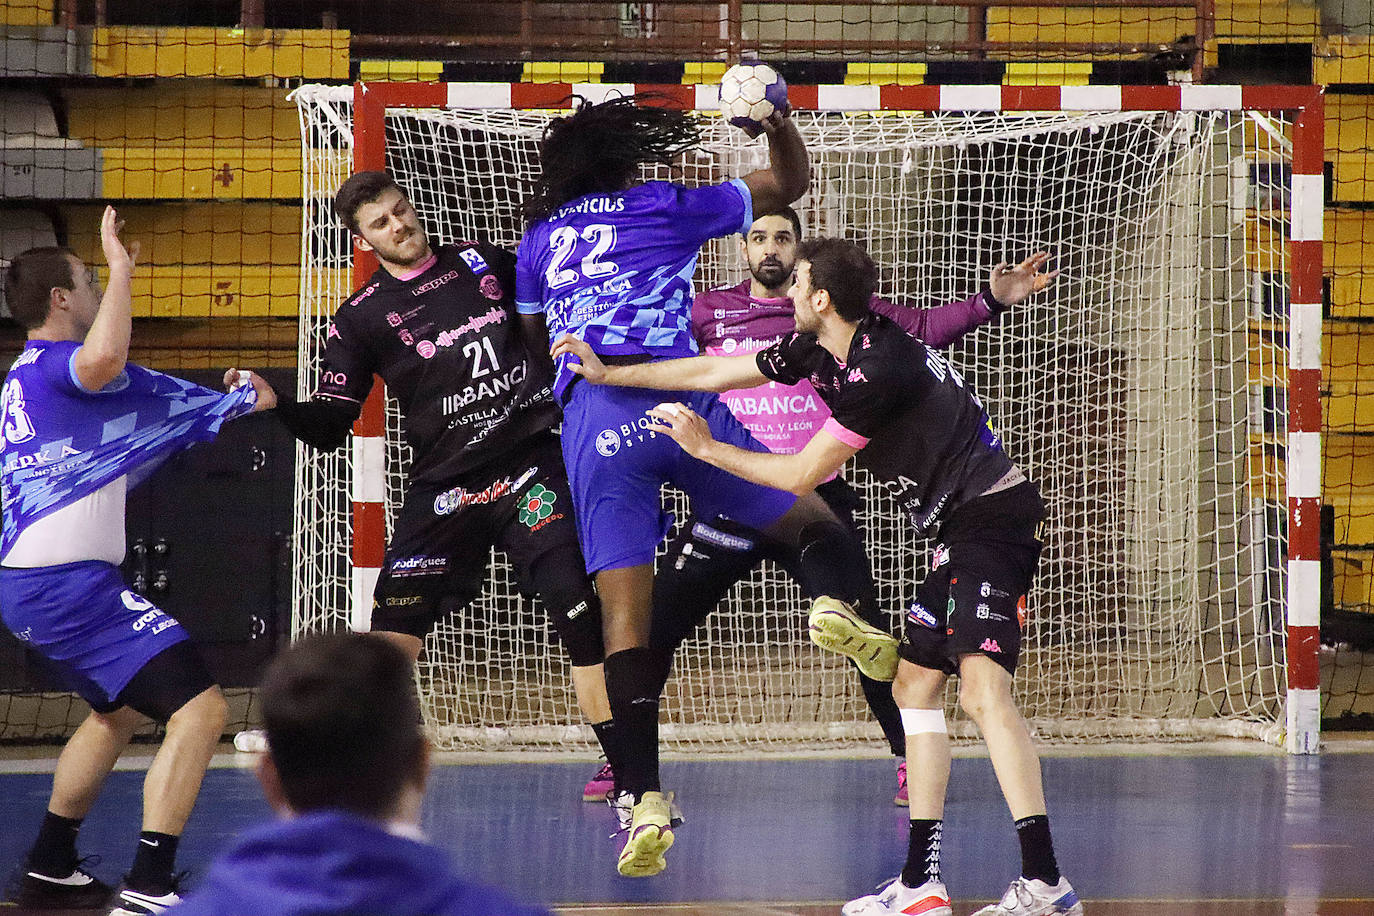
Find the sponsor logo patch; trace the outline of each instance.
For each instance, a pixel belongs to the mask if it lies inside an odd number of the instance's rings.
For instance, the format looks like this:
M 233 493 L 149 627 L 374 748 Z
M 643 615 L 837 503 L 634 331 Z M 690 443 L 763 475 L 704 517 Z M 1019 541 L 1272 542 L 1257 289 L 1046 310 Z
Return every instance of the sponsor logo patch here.
M 938 544 L 935 549 L 932 557 L 931 566 L 932 571 L 938 569 L 949 561 L 949 551 L 947 546 L 943 544 Z
M 487 298 L 493 300 L 499 300 L 503 294 L 502 286 L 495 276 L 491 274 L 483 275 L 479 283 L 479 288 L 482 294 Z
M 472 249 L 465 249 L 459 252 L 460 256 L 471 269 L 475 273 L 480 273 L 488 270 L 489 267 L 487 263 L 478 252 Z
M 938 621 L 935 615 L 918 602 L 913 602 L 909 608 L 907 616 L 913 622 L 928 628 L 934 629 L 938 628 Z
M 599 454 L 605 457 L 611 457 L 618 453 L 621 445 L 620 437 L 614 430 L 604 429 L 596 436 L 595 446 Z
M 534 531 L 553 513 L 557 495 L 540 484 L 536 484 L 522 498 L 519 513 L 519 521 Z
M 736 551 L 746 551 L 754 548 L 754 543 L 748 539 L 717 530 L 701 522 L 693 524 L 692 533 L 693 537 L 720 547 Z
M 426 340 L 415 344 L 416 352 L 424 359 L 430 359 L 436 354 L 436 347 L 433 342 Z

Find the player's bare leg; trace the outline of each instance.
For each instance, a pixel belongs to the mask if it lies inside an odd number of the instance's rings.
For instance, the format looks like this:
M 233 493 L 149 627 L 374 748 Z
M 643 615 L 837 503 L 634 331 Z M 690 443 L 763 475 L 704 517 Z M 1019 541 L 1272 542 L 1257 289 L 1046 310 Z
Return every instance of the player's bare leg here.
M 606 692 L 604 669 L 604 663 L 590 666 L 572 666 L 571 671 L 571 679 L 579 708 L 587 720 L 594 723 L 603 722 L 612 718 L 612 714 Z
M 1080 915 L 1083 909 L 1074 889 L 1060 873 L 1055 859 L 1043 791 L 1040 763 L 1028 727 L 1012 699 L 1012 676 L 998 663 L 984 655 L 970 654 L 960 659 L 960 705 L 978 725 L 987 744 L 998 781 L 1016 827 L 1022 855 L 1021 876 L 1015 879 L 1000 902 L 977 911 L 985 916 L 1024 916 L 1031 913 Z
M 59 816 L 79 820 L 86 816 L 112 768 L 144 717 L 127 706 L 108 713 L 91 712 L 65 745 L 58 759 L 48 810 Z
M 1039 759 L 1027 725 L 1016 706 L 1012 696 L 1012 677 L 1001 665 L 984 655 L 971 654 L 961 657 L 959 704 L 978 726 L 985 740 L 998 781 L 1013 818 L 1017 820 L 1046 812 Z
M 875 893 L 849 901 L 842 909 L 843 916 L 885 916 L 900 913 L 920 913 L 932 916 L 951 916 L 952 911 L 939 867 L 944 805 L 951 765 L 950 745 L 944 722 L 944 688 L 949 676 L 942 671 L 921 667 L 901 658 L 891 690 L 903 718 L 907 758 L 913 778 L 908 782 L 910 823 L 907 857 L 900 875 Z
M 666 677 L 661 670 L 670 662 L 671 654 L 649 648 L 653 575 L 651 563 L 597 572 L 597 584 L 602 606 L 606 691 L 623 758 L 616 766 L 617 787 L 634 797 L 628 836 L 618 859 L 618 872 L 629 877 L 645 877 L 660 873 L 666 866 L 664 854 L 674 841 L 671 825 L 670 799 L 661 792 L 658 761 L 658 725 L 659 691 Z
M 168 721 L 166 735 L 146 775 L 144 785 L 143 830 L 179 836 L 191 812 L 207 767 L 227 720 L 227 704 L 218 686 L 207 689 L 178 709 Z
M 384 630 L 373 630 L 372 635 L 383 639 L 400 649 L 413 664 L 417 662 L 423 647 L 423 642 L 419 637 L 406 633 Z

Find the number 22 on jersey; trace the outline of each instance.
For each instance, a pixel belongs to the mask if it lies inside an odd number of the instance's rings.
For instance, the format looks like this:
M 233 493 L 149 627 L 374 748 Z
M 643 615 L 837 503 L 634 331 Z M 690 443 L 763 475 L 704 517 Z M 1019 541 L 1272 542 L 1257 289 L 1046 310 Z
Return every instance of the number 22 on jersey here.
M 581 279 L 598 279 L 611 276 L 618 272 L 619 268 L 615 263 L 601 259 L 615 246 L 616 228 L 609 224 L 589 224 L 580 231 L 570 226 L 560 227 L 550 235 L 549 244 L 554 254 L 544 276 L 549 290 L 555 290 L 577 282 Z M 579 248 L 579 240 L 592 246 L 580 259 L 580 271 L 569 266 Z

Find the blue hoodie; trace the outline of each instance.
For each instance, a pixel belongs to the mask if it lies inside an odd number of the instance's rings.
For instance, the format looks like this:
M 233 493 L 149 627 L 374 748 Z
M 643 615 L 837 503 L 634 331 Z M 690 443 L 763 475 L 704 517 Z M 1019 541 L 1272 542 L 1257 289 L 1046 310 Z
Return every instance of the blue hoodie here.
M 204 879 L 169 914 L 180 916 L 335 916 L 360 913 L 369 916 L 552 916 L 548 910 L 520 905 L 495 889 L 467 882 L 454 874 L 449 856 L 439 847 L 388 832 L 384 825 L 348 812 L 318 811 L 249 829 L 214 861 Z

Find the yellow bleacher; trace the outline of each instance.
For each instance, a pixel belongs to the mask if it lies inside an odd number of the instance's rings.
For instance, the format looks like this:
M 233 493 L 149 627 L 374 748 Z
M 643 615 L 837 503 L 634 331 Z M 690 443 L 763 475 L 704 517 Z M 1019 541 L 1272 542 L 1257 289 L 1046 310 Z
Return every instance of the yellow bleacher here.
M 995 42 L 1023 42 L 1029 40 L 1048 43 L 1132 44 L 1145 51 L 1169 45 L 1179 38 L 1196 32 L 1194 6 L 1180 4 L 1179 6 L 1142 8 L 1078 6 L 1072 7 L 991 7 L 987 9 L 987 38 Z M 1098 60 L 1133 56 L 1127 53 L 1090 55 Z M 1044 55 L 1012 53 L 1010 57 L 1040 57 Z
M 48 26 L 54 24 L 54 0 L 5 0 L 0 6 L 0 26 Z
M 1335 35 L 1322 38 L 1314 44 L 1313 75 L 1314 82 L 1325 85 L 1338 84 L 1374 84 L 1374 37 L 1366 35 Z
M 152 27 L 114 26 L 94 29 L 92 44 L 92 70 L 98 77 L 149 77 L 238 79 L 249 78 L 301 78 L 323 80 L 344 80 L 349 76 L 349 32 L 338 30 L 288 30 L 191 27 Z
M 134 278 L 134 311 L 138 317 L 196 317 L 225 315 L 241 317 L 295 317 L 300 275 L 300 215 L 298 204 L 261 202 L 245 203 L 195 203 L 170 201 L 153 204 L 139 203 L 119 208 L 126 223 L 124 237 L 140 243 L 139 265 Z M 71 246 L 86 260 L 99 264 L 98 205 L 72 206 L 64 210 Z

